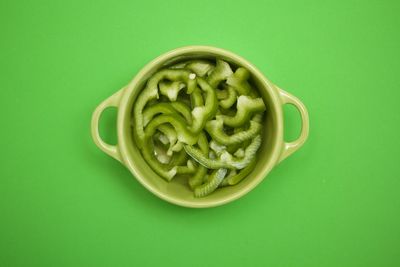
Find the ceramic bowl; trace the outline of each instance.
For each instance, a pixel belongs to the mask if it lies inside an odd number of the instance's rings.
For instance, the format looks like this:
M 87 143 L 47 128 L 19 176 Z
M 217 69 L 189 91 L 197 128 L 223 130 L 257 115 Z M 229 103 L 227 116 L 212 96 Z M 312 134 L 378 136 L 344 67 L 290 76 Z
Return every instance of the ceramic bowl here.
M 187 46 L 170 51 L 156 58 L 141 69 L 129 84 L 102 102 L 95 110 L 92 117 L 91 128 L 93 140 L 100 149 L 110 156 L 121 162 L 145 188 L 160 198 L 174 204 L 187 207 L 199 208 L 212 207 L 228 203 L 245 195 L 258 185 L 267 175 L 271 170 L 275 166 L 302 146 L 308 137 L 309 125 L 309 120 L 306 108 L 299 99 L 278 87 L 271 82 L 253 65 L 245 59 L 231 52 L 218 48 L 206 46 Z M 267 107 L 264 118 L 263 142 L 258 152 L 258 161 L 253 171 L 239 184 L 218 189 L 208 196 L 201 198 L 195 198 L 186 181 L 178 179 L 167 182 L 153 171 L 144 160 L 132 137 L 131 120 L 133 106 L 138 95 L 150 77 L 161 68 L 186 60 L 199 58 L 213 60 L 219 58 L 228 62 L 234 66 L 241 66 L 251 71 L 251 81 L 258 89 Z M 100 138 L 98 126 L 101 113 L 108 107 L 116 107 L 118 111 L 116 128 L 118 140 L 117 146 L 108 144 Z M 300 135 L 297 140 L 290 142 L 284 142 L 284 125 L 283 108 L 284 104 L 293 104 L 299 111 L 301 116 L 302 124 Z

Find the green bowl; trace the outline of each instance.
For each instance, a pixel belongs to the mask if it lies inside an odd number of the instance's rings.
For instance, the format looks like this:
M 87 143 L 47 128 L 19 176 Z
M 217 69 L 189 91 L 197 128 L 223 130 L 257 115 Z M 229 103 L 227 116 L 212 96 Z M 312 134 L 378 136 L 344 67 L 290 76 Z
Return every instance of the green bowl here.
M 162 199 L 177 205 L 195 208 L 202 208 L 222 205 L 237 199 L 249 192 L 263 180 L 273 167 L 301 147 L 307 138 L 309 129 L 309 120 L 307 110 L 300 100 L 271 83 L 256 67 L 243 58 L 231 52 L 218 48 L 206 46 L 187 46 L 170 51 L 158 57 L 146 65 L 134 78 L 129 84 L 102 102 L 95 110 L 92 117 L 91 128 L 93 140 L 100 149 L 126 166 L 141 184 L 151 192 Z M 219 58 L 237 66 L 242 66 L 250 71 L 252 81 L 258 89 L 267 107 L 266 114 L 264 121 L 263 141 L 258 153 L 258 161 L 253 171 L 243 181 L 236 185 L 222 188 L 203 198 L 195 198 L 185 180 L 175 179 L 169 182 L 158 176 L 146 163 L 132 138 L 131 124 L 131 112 L 136 98 L 148 79 L 157 71 L 166 66 L 185 60 L 195 58 L 212 59 Z M 101 113 L 108 107 L 114 107 L 118 108 L 117 128 L 118 144 L 114 146 L 104 142 L 99 135 L 98 125 Z M 286 104 L 292 104 L 299 110 L 302 122 L 302 128 L 299 138 L 292 142 L 284 142 L 283 112 L 282 107 Z

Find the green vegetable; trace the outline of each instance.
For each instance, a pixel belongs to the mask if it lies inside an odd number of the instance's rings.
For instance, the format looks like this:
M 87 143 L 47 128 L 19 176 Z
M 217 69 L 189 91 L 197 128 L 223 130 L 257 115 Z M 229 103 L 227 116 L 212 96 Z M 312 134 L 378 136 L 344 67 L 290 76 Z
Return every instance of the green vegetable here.
M 207 80 L 211 87 L 216 88 L 217 88 L 220 82 L 227 79 L 233 74 L 232 70 L 230 66 L 227 62 L 221 60 L 217 60 L 216 66 L 209 76 Z
M 217 169 L 221 168 L 236 169 L 242 169 L 246 167 L 253 159 L 261 143 L 261 138 L 258 134 L 252 141 L 249 146 L 245 148 L 243 157 L 236 157 L 232 155 L 227 151 L 222 152 L 218 159 L 213 159 L 209 158 L 203 153 L 199 149 L 192 147 L 194 146 L 185 145 L 184 148 L 187 153 L 200 164 L 209 169 Z
M 190 95 L 190 98 L 192 107 L 204 106 L 204 102 L 201 91 L 197 86 Z
M 224 125 L 230 126 L 233 127 L 239 127 L 249 121 L 250 117 L 254 114 L 258 112 L 261 112 L 265 110 L 265 105 L 262 99 L 260 98 L 253 99 L 247 96 L 241 95 L 243 96 L 238 97 L 237 102 L 237 111 L 235 115 L 236 116 L 230 117 L 231 116 L 220 115 L 220 117 L 223 121 Z
M 204 184 L 200 186 L 196 187 L 194 191 L 195 197 L 203 197 L 213 192 L 220 184 L 223 180 L 228 170 L 224 169 L 219 169 L 214 171 L 211 175 L 209 180 Z
M 164 82 L 160 82 L 159 87 L 160 93 L 163 95 L 167 96 L 170 101 L 176 101 L 179 91 L 185 88 L 185 84 L 180 81 L 168 82 L 162 81 Z
M 176 70 L 164 69 L 155 74 L 152 78 L 150 78 L 145 88 L 138 98 L 135 102 L 134 109 L 134 123 L 136 140 L 137 146 L 141 147 L 144 141 L 144 126 L 142 112 L 147 103 L 148 102 L 159 97 L 158 88 L 158 83 L 165 79 L 172 81 L 182 81 L 187 85 L 188 91 L 194 90 L 195 85 L 196 87 L 196 82 L 191 72 L 187 70 Z
M 152 120 L 150 122 L 147 126 L 146 129 L 145 136 L 151 136 L 159 126 L 165 123 L 168 123 L 172 125 L 177 133 L 177 137 L 179 141 L 184 143 L 193 145 L 197 142 L 198 136 L 193 134 L 186 125 L 185 121 L 179 115 L 175 113 L 172 114 L 164 115 L 160 115 L 156 117 Z
M 171 181 L 175 176 L 180 175 L 188 176 L 188 184 L 193 191 L 195 197 L 203 197 L 209 195 L 221 186 L 235 185 L 249 175 L 254 167 L 257 160 L 257 151 L 261 144 L 261 134 L 263 114 L 266 108 L 264 102 L 250 82 L 251 76 L 249 71 L 241 67 L 232 70 L 231 64 L 217 58 L 215 65 L 210 61 L 197 59 L 178 63 L 155 73 L 147 82 L 143 90 L 139 94 L 134 105 L 132 125 L 135 142 L 149 166 L 159 175 L 167 181 Z M 211 169 L 211 174 L 207 174 Z
M 246 130 L 245 130 L 229 135 L 224 132 L 224 124 L 222 118 L 216 118 L 218 119 L 207 122 L 205 129 L 213 139 L 222 144 L 229 145 L 240 143 L 247 140 L 252 138 L 260 132 L 262 127 L 260 123 L 255 121 L 254 120 L 250 121 L 250 127 Z
M 225 99 L 221 100 L 220 100 L 219 104 L 222 108 L 227 109 L 228 109 L 236 102 L 237 98 L 237 94 L 233 87 L 228 86 L 227 91 L 227 97 Z
M 197 186 L 198 186 L 202 183 L 207 172 L 207 168 L 201 165 L 200 165 L 197 170 L 197 171 L 194 175 L 189 178 L 189 186 L 193 189 Z M 209 148 L 208 141 L 206 136 L 203 131 L 199 136 L 198 141 L 198 145 L 202 153 L 206 154 L 209 152 Z M 186 152 L 185 153 L 187 156 Z
M 198 82 L 201 89 L 206 93 L 205 106 L 198 106 L 192 109 L 192 116 L 193 122 L 190 129 L 193 133 L 197 133 L 203 129 L 206 122 L 210 119 L 215 116 L 217 110 L 218 104 L 215 92 L 213 88 L 206 82 L 202 78 L 198 78 Z
M 203 77 L 208 73 L 213 70 L 214 67 L 210 62 L 202 60 L 194 60 L 185 65 L 185 68 L 192 71 L 197 75 L 201 77 Z
M 250 75 L 249 71 L 245 69 L 240 67 L 241 68 L 238 68 L 234 74 L 229 76 L 226 83 L 231 86 L 241 95 L 248 95 L 252 89 L 248 81 Z
M 221 186 L 235 185 L 239 183 L 241 181 L 253 170 L 256 164 L 256 160 L 252 160 L 249 164 L 248 166 L 241 170 L 240 171 L 239 173 L 236 173 L 236 170 L 233 170 L 234 172 L 232 176 L 227 177 L 222 181 Z

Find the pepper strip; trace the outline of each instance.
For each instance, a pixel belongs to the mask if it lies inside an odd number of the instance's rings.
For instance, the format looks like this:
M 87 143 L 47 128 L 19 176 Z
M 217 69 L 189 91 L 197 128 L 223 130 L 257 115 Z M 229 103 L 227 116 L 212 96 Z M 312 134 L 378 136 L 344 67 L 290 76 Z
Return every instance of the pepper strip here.
M 157 129 L 164 128 L 161 124 L 170 123 L 175 129 L 179 129 L 182 131 L 175 131 L 179 134 L 177 136 L 178 140 L 183 140 L 193 142 L 193 145 L 198 140 L 187 134 L 181 134 L 183 130 L 187 130 L 184 124 L 184 120 L 177 114 L 171 114 L 169 115 L 161 115 L 150 121 L 144 132 L 145 139 L 144 140 L 146 145 L 142 147 L 142 153 L 145 159 L 153 170 L 162 177 L 169 181 L 178 173 L 189 173 L 189 169 L 191 169 L 190 173 L 194 173 L 194 168 L 190 168 L 187 165 L 187 169 L 183 166 L 175 166 L 168 170 L 166 165 L 161 164 L 154 156 L 153 152 L 154 148 L 154 145 L 152 141 L 152 137 Z
M 188 156 L 184 149 L 183 149 L 175 153 L 174 153 L 168 165 L 169 168 L 173 168 L 172 167 L 181 165 L 186 161 L 187 161 Z
M 219 103 L 220 106 L 225 109 L 228 109 L 236 102 L 237 98 L 237 94 L 233 87 L 229 86 L 228 85 L 227 92 L 227 98 L 220 100 Z
M 264 103 L 262 99 L 260 98 L 253 99 L 247 96 L 242 95 L 238 97 L 237 104 L 237 111 L 234 117 L 223 115 L 218 115 L 217 118 L 218 120 L 218 116 L 222 119 L 224 124 L 231 127 L 239 127 L 248 122 L 251 116 L 255 113 L 264 111 L 266 108 Z
M 226 89 L 216 89 L 216 93 L 217 97 L 218 100 L 222 100 L 228 98 L 228 90 Z
M 194 193 L 195 197 L 203 197 L 215 191 L 223 180 L 227 172 L 227 169 L 221 168 L 222 169 L 214 170 L 212 173 L 209 178 L 208 182 L 195 188 Z
M 232 134 L 230 136 L 225 133 L 223 129 L 223 121 L 220 117 L 215 120 L 213 120 L 206 123 L 205 129 L 214 140 L 221 144 L 226 145 L 230 145 L 242 142 L 252 138 L 260 132 L 262 127 L 261 124 L 252 120 L 250 122 L 250 126 L 248 130 L 244 130 L 240 132 Z
M 261 144 L 261 136 L 257 135 L 252 141 L 249 146 L 246 147 L 243 158 L 239 158 L 232 156 L 228 151 L 224 151 L 219 158 L 220 159 L 214 160 L 209 158 L 198 149 L 192 146 L 186 145 L 184 147 L 185 151 L 194 159 L 199 163 L 209 169 L 217 169 L 221 168 L 236 169 L 242 169 L 246 167 L 251 161 L 255 156 L 257 151 Z
M 168 138 L 169 146 L 169 148 L 166 154 L 169 156 L 172 156 L 173 151 L 172 150 L 177 141 L 177 135 L 174 129 L 174 128 L 167 124 L 163 124 L 158 126 L 158 130 L 162 133 Z M 163 142 L 162 139 L 161 142 Z
M 152 119 L 155 115 L 162 113 L 163 114 L 171 114 L 176 112 L 177 110 L 172 107 L 173 106 L 169 104 L 171 103 L 159 103 L 152 105 L 144 109 L 143 114 L 143 124 L 146 128 L 147 125 Z M 190 112 L 189 110 L 189 115 L 191 118 Z
M 186 162 L 187 162 L 188 157 L 189 157 L 183 148 L 183 144 L 179 151 L 173 149 L 174 153 L 170 156 L 166 153 L 167 149 L 166 145 L 164 145 L 170 142 L 168 141 L 164 144 L 161 140 L 156 138 L 157 134 L 156 132 L 153 136 L 154 155 L 155 154 L 157 159 L 162 163 L 166 164 L 166 160 L 162 161 L 160 161 L 160 157 L 164 158 L 164 159 L 168 158 L 169 162 L 167 166 L 170 169 L 175 166 L 177 166 L 181 165 Z M 163 153 L 163 155 L 156 155 L 156 151 L 158 153 Z M 170 126 L 166 124 L 162 125 L 159 126 Z M 177 144 L 181 144 L 179 141 Z
M 192 124 L 192 120 L 191 111 L 188 105 L 182 102 L 178 101 L 170 103 L 169 103 L 172 107 L 182 115 L 186 120 L 188 124 Z
M 248 166 L 241 170 L 240 171 L 240 172 L 232 176 L 228 177 L 225 178 L 220 185 L 221 187 L 231 185 L 235 185 L 237 184 L 245 178 L 254 168 L 256 164 L 256 160 L 252 160 L 249 164 Z
M 192 145 L 196 143 L 199 135 L 195 135 L 186 127 L 186 123 L 184 119 L 177 114 L 175 113 L 171 113 L 173 114 L 164 115 L 164 114 L 157 116 L 150 121 L 145 130 L 145 136 L 152 135 L 155 131 L 158 126 L 162 124 L 167 123 L 171 124 L 173 128 L 175 128 L 176 134 L 177 132 L 177 137 L 179 141 L 187 144 Z
M 190 127 L 190 131 L 196 134 L 202 130 L 208 120 L 215 116 L 218 107 L 218 103 L 216 95 L 214 89 L 203 79 L 199 77 L 197 81 L 200 87 L 206 94 L 205 105 L 196 107 L 192 111 L 192 124 Z
M 195 169 L 193 164 L 189 159 L 187 165 L 188 166 L 176 166 L 176 165 L 171 168 L 169 165 L 163 164 L 155 158 L 154 153 L 153 155 L 154 147 L 154 146 L 150 139 L 152 138 L 150 137 L 145 136 L 146 145 L 142 150 L 143 157 L 153 170 L 159 175 L 168 181 L 171 181 L 176 174 L 191 174 L 195 172 Z
M 169 169 L 166 168 L 166 165 L 164 165 L 157 160 L 153 154 L 154 146 L 150 136 L 145 136 L 145 140 L 146 144 L 142 150 L 142 154 L 145 160 L 156 173 L 168 181 L 171 181 L 174 176 L 175 176 L 177 172 L 177 168 L 176 166 Z
M 216 66 L 213 71 L 209 75 L 207 80 L 211 87 L 216 88 L 221 81 L 225 80 L 233 74 L 233 72 L 229 64 L 226 62 L 218 59 L 216 62 Z
M 200 164 L 209 169 L 211 169 L 228 168 L 229 166 L 224 162 L 214 159 L 212 159 L 206 156 L 206 154 L 202 153 L 202 151 L 192 146 L 186 145 L 185 144 L 184 148 L 187 154 L 197 161 Z
M 177 174 L 192 174 L 196 171 L 195 166 L 194 166 L 192 161 L 190 160 L 187 161 L 187 166 L 178 166 L 176 167 L 177 171 Z
M 233 153 L 237 152 L 237 150 L 241 148 L 243 149 L 249 145 L 251 141 L 251 139 L 247 139 L 249 140 L 243 141 L 244 142 L 234 144 L 227 146 L 227 149 L 226 149 L 229 153 L 233 154 Z M 237 129 L 239 128 L 235 128 L 235 130 Z M 239 132 L 238 130 L 237 132 Z
M 211 140 L 210 144 L 209 142 L 209 147 L 214 151 L 217 156 L 220 156 L 222 152 L 226 151 L 226 149 L 227 147 L 218 143 L 213 140 Z
M 197 86 L 190 95 L 191 104 L 192 108 L 199 106 L 203 106 L 204 104 L 204 102 L 201 91 Z
M 167 96 L 170 101 L 176 101 L 178 95 L 180 91 L 181 90 L 186 87 L 186 85 L 180 81 L 172 81 L 174 82 L 168 81 L 162 81 L 164 82 L 160 82 L 159 87 L 160 93 L 163 95 Z
M 185 69 L 186 68 L 193 72 L 197 75 L 201 77 L 203 77 L 213 69 L 214 67 L 209 61 L 201 60 L 194 60 L 189 62 L 185 65 Z
M 249 71 L 245 68 L 239 67 L 235 72 L 234 74 L 230 75 L 227 79 L 226 83 L 231 86 L 241 95 L 247 95 L 252 91 L 252 87 L 250 85 L 247 80 L 249 79 L 250 75 Z
M 201 77 L 202 77 L 210 73 L 215 67 L 212 63 L 206 60 L 190 60 L 190 61 L 178 63 L 169 67 L 171 69 L 187 69 L 193 72 L 197 75 Z
M 168 155 L 167 154 L 163 146 L 155 145 L 153 143 L 154 147 L 154 154 L 158 161 L 163 164 L 169 164 L 170 160 L 171 162 L 171 157 Z
M 230 153 L 226 151 L 221 154 L 220 159 L 222 161 L 227 163 L 228 165 L 237 169 L 242 169 L 249 165 L 252 160 L 253 160 L 255 156 L 257 151 L 261 144 L 261 136 L 259 135 L 258 134 L 246 148 L 244 152 L 244 157 L 240 158 L 235 157 L 230 154 Z
M 204 178 L 207 173 L 207 168 L 200 164 L 199 165 L 195 174 L 189 178 L 189 185 L 192 189 L 201 184 L 202 183 Z M 209 147 L 208 143 L 207 138 L 204 132 L 201 132 L 200 136 L 199 134 L 198 145 L 199 147 L 201 152 L 207 155 L 209 151 Z
M 158 83 L 164 79 L 172 81 L 179 81 L 183 80 L 187 85 L 188 91 L 193 90 L 196 84 L 195 78 L 190 71 L 186 70 L 177 70 L 165 69 L 158 72 L 152 77 L 149 80 L 145 88 L 140 94 L 135 102 L 133 115 L 134 115 L 135 124 L 134 127 L 134 135 L 137 142 L 136 142 L 139 148 L 143 146 L 144 142 L 144 125 L 143 121 L 142 112 L 147 103 L 148 102 L 159 97 L 158 92 Z

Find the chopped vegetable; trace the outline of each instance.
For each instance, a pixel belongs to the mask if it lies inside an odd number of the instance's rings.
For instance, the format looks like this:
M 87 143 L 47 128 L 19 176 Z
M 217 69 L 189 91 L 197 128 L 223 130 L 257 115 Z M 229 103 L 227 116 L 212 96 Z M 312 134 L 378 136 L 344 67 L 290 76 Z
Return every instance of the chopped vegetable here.
M 194 197 L 204 197 L 212 193 L 219 187 L 235 185 L 247 177 L 255 167 L 257 160 L 257 152 L 262 142 L 261 135 L 263 114 L 266 109 L 264 102 L 252 85 L 250 72 L 245 68 L 232 66 L 224 60 L 217 59 L 215 65 L 212 61 L 196 59 L 178 63 L 154 73 L 138 96 L 133 109 L 133 137 L 146 162 L 156 173 L 167 181 L 171 181 L 176 176 L 188 177 L 188 185 L 194 192 Z

